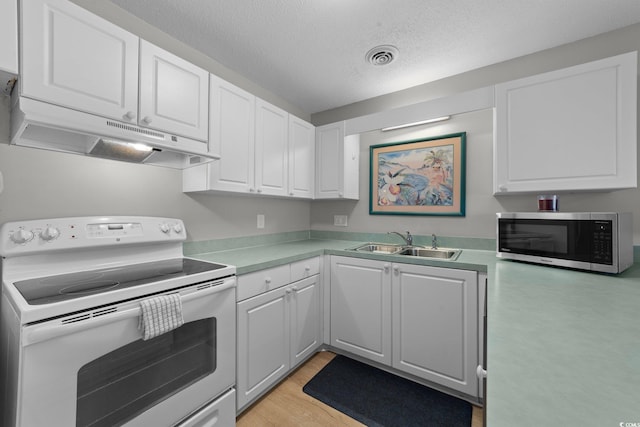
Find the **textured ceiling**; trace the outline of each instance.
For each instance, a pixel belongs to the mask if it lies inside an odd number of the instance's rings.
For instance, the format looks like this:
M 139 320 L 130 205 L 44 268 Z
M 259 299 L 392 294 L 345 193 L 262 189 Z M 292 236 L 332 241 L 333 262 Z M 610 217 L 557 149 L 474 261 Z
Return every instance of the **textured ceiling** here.
M 310 114 L 396 91 L 563 44 L 640 22 L 640 0 L 182 0 L 109 0 L 127 11 L 207 55 Z M 397 60 L 384 67 L 371 65 L 365 61 L 366 52 L 379 44 L 390 44 L 400 49 Z

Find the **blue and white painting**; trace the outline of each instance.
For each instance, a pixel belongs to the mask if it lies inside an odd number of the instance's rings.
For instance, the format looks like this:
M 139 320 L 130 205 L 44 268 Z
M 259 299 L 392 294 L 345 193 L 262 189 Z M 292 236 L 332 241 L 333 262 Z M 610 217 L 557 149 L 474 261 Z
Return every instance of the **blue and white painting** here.
M 377 202 L 378 206 L 452 206 L 454 202 L 454 145 L 441 145 L 434 147 L 379 153 L 378 158 L 378 198 Z

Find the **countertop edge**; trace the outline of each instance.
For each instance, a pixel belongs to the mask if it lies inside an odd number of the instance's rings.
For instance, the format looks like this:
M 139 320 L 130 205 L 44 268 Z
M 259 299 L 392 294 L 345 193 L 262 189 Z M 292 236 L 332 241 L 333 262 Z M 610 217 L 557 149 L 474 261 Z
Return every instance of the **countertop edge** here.
M 483 254 L 482 259 L 489 254 L 495 256 L 493 252 L 489 251 L 470 249 L 463 249 L 459 257 L 455 261 L 412 256 L 357 252 L 350 249 L 368 242 L 310 239 L 306 240 L 281 243 L 223 251 L 189 254 L 190 258 L 232 265 L 236 266 L 237 276 L 318 256 L 333 255 L 419 265 L 476 271 L 482 273 L 488 273 L 488 267 L 486 263 L 474 255 Z

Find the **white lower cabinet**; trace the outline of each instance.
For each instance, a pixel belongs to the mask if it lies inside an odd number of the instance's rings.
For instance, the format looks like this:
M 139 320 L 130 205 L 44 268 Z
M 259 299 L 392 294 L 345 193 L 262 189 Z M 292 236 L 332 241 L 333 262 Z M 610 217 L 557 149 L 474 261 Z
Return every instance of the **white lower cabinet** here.
M 238 329 L 237 352 L 237 408 L 239 412 L 272 387 L 291 370 L 313 353 L 322 344 L 321 335 L 319 258 L 313 259 L 265 270 L 238 278 L 239 295 L 247 295 L 243 288 L 259 289 L 254 283 L 264 283 L 267 288 L 273 285 L 278 287 L 237 302 L 237 325 Z M 285 285 L 278 283 L 284 270 L 291 274 Z
M 403 264 L 392 264 L 392 367 L 466 394 L 476 396 L 478 392 L 478 380 L 476 374 L 478 363 L 478 289 L 477 272 L 471 271 Z
M 289 370 L 290 325 L 290 319 L 286 296 L 284 288 L 280 288 L 241 302 L 237 304 L 238 328 L 238 372 L 237 385 L 238 389 L 237 402 L 238 409 L 242 408 L 265 391 Z
M 380 363 L 391 365 L 391 276 L 389 272 L 390 264 L 379 261 L 355 258 L 332 256 L 331 260 L 330 305 L 331 329 L 331 345 L 335 347 Z
M 332 256 L 330 289 L 331 345 L 338 348 L 470 396 L 478 397 L 478 383 L 476 372 L 479 360 L 478 321 L 478 272 L 472 271 L 395 263 L 348 257 Z
M 295 368 L 300 363 L 308 356 L 312 354 L 321 344 L 320 323 L 320 288 L 319 275 L 297 282 L 290 286 L 290 325 L 291 329 L 290 356 L 291 368 Z

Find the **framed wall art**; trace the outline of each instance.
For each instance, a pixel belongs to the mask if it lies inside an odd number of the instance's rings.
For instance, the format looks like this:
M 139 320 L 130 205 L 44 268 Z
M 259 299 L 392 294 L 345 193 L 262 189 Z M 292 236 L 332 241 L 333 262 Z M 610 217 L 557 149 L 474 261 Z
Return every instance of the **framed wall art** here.
M 370 146 L 370 214 L 395 215 L 432 215 L 465 216 L 465 204 L 466 132 L 431 138 Z

